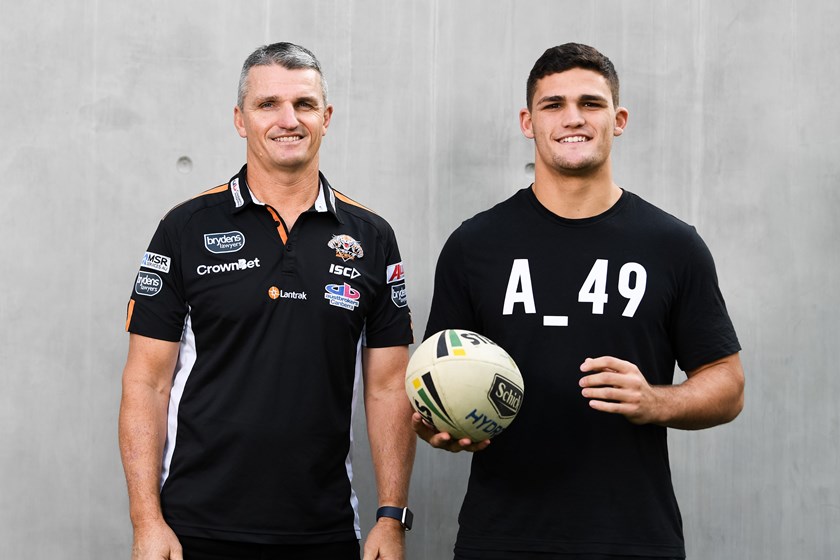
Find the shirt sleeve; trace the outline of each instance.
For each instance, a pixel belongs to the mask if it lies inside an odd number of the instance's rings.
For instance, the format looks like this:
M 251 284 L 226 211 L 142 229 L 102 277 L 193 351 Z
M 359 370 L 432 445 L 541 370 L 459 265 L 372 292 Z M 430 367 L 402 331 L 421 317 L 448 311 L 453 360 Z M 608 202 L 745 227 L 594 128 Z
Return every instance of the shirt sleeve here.
M 424 339 L 428 338 L 441 330 L 454 328 L 477 331 L 481 330 L 476 319 L 467 274 L 468 264 L 465 260 L 466 256 L 462 248 L 462 228 L 458 228 L 449 238 L 440 253 L 435 272 L 434 289 L 430 313 L 426 328 Z
M 673 345 L 678 364 L 685 371 L 691 371 L 716 360 L 740 351 L 741 347 L 727 310 L 725 302 L 719 286 L 714 260 L 707 246 L 695 231 L 690 252 L 691 257 L 687 260 L 682 275 L 677 309 L 672 320 Z
M 180 340 L 188 310 L 183 290 L 179 247 L 170 228 L 164 219 L 159 225 L 142 260 L 128 305 L 126 325 L 126 331 L 157 339 L 176 342 Z
M 385 347 L 407 345 L 413 343 L 413 333 L 410 309 L 408 305 L 405 268 L 401 258 L 395 234 L 390 226 L 385 223 L 381 232 L 382 243 L 381 248 L 381 287 L 365 322 L 364 345 L 370 347 Z

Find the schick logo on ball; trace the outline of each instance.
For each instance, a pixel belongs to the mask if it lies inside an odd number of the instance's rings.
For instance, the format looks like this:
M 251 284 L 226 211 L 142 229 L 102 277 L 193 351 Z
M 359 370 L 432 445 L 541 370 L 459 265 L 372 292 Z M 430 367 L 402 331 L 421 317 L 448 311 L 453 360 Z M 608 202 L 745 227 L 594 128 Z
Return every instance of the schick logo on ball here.
M 516 415 L 520 407 L 523 396 L 523 390 L 505 378 L 498 374 L 496 374 L 490 390 L 488 394 L 488 398 L 498 414 L 500 418 L 509 418 Z

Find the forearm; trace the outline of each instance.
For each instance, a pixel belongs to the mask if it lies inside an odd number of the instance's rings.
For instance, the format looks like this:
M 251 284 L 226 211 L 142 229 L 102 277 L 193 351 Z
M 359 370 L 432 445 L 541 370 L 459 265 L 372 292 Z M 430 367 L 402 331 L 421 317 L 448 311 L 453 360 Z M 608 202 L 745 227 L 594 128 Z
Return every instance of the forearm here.
M 135 525 L 145 520 L 162 519 L 159 500 L 161 467 L 166 434 L 166 411 L 169 395 L 137 382 L 125 384 L 119 419 L 119 436 L 122 459 L 128 490 L 131 520 Z
M 405 370 L 408 359 L 408 347 L 365 349 L 365 408 L 371 453 L 376 479 L 380 505 L 407 506 L 409 484 L 416 447 L 416 437 L 411 426 L 412 409 L 404 388 Z
M 379 500 L 379 505 L 406 506 L 408 501 L 408 493 L 416 446 L 416 437 L 411 425 L 411 418 L 413 411 L 402 386 L 394 390 L 382 390 L 366 396 L 366 406 L 367 424 L 373 465 L 375 470 Z
M 740 362 L 735 354 L 735 360 L 730 357 L 708 365 L 690 373 L 687 380 L 680 385 L 652 387 L 659 404 L 656 408 L 658 413 L 654 423 L 673 428 L 688 430 L 704 429 L 732 421 L 742 411 L 744 400 L 744 378 Z

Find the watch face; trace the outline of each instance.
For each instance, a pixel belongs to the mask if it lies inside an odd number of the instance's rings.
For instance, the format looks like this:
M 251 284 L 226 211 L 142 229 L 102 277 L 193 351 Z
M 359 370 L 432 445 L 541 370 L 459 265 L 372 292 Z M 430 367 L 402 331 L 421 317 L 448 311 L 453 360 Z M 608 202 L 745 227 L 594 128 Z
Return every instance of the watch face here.
M 413 513 L 407 507 L 403 509 L 403 519 L 402 523 L 405 529 L 409 531 L 412 527 L 413 521 Z

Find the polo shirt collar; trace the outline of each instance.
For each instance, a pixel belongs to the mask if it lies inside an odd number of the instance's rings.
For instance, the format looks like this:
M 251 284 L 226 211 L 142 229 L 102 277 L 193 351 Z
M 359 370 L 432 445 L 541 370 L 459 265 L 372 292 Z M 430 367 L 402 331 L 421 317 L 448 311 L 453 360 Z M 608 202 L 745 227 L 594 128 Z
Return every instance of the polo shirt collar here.
M 247 164 L 240 169 L 242 170 L 229 181 L 229 191 L 231 195 L 233 206 L 233 212 L 237 213 L 251 205 L 264 205 L 264 203 L 258 200 L 251 191 L 247 183 L 246 177 Z M 319 194 L 309 212 L 329 212 L 337 219 L 339 223 L 344 223 L 336 209 L 336 199 L 334 191 L 325 176 L 319 170 Z

